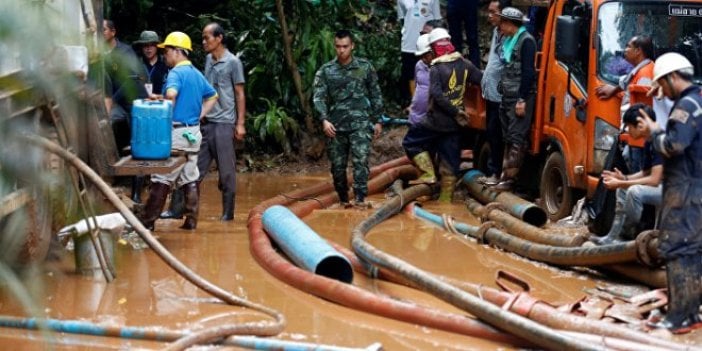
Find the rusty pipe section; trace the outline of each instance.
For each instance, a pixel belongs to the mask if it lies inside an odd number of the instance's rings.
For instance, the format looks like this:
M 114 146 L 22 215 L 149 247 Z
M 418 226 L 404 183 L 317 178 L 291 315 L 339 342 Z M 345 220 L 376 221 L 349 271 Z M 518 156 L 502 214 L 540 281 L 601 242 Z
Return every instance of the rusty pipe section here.
M 596 246 L 591 244 L 578 247 L 556 247 L 555 242 L 565 243 L 569 237 L 574 243 L 584 239 L 583 236 L 554 235 L 543 230 L 514 220 L 509 216 L 496 214 L 497 210 L 487 208 L 478 204 L 476 200 L 468 199 L 466 203 L 470 211 L 476 214 L 483 214 L 488 211 L 496 222 L 508 229 L 509 233 L 505 233 L 493 228 L 487 229 L 490 224 L 483 224 L 482 229 L 474 230 L 475 227 L 469 226 L 462 227 L 463 233 L 475 237 L 479 237 L 491 244 L 526 257 L 549 263 L 565 265 L 597 266 L 607 264 L 641 261 L 642 257 L 649 257 L 645 261 L 654 262 L 658 259 L 657 240 L 637 240 L 608 245 Z M 541 245 L 542 241 L 551 241 L 551 244 Z M 486 230 L 485 235 L 480 234 Z
M 380 296 L 355 286 L 310 273 L 293 265 L 273 248 L 270 240 L 263 229 L 261 219 L 263 211 L 267 208 L 276 204 L 289 205 L 289 209 L 299 217 L 303 217 L 318 208 L 328 206 L 338 201 L 338 197 L 333 190 L 331 183 L 298 190 L 269 199 L 259 204 L 250 211 L 248 221 L 251 254 L 263 268 L 278 279 L 298 289 L 350 308 L 398 320 L 456 333 L 513 345 L 519 347 L 528 347 L 534 345 L 523 340 L 504 333 L 481 322 L 462 315 L 428 308 L 412 303 L 400 301 L 384 296 Z M 370 180 L 368 185 L 370 194 L 381 191 L 394 180 L 401 177 L 416 178 L 416 171 L 413 166 L 406 165 L 389 169 L 385 166 L 371 169 L 371 173 L 377 175 Z M 382 174 L 376 169 L 383 169 Z M 296 199 L 307 199 L 302 201 L 296 201 Z
M 602 321 L 589 319 L 560 311 L 553 306 L 538 300 L 525 293 L 511 294 L 480 285 L 465 282 L 460 284 L 461 289 L 497 305 L 515 312 L 555 329 L 562 329 L 597 335 L 601 335 L 648 344 L 675 350 L 681 350 L 700 349 L 653 337 L 645 333 L 638 332 L 625 327 Z M 414 208 L 415 215 L 442 226 L 443 217 L 432 214 L 420 208 Z M 455 223 L 453 227 L 460 231 L 465 230 L 466 225 L 462 223 Z M 645 274 L 645 272 L 662 272 L 647 269 L 638 270 L 638 274 Z M 607 267 L 630 267 L 632 264 L 619 264 L 617 265 L 610 265 Z M 660 273 L 655 275 L 660 277 Z M 629 269 L 635 272 L 637 270 Z
M 376 225 L 395 214 L 401 211 L 406 204 L 421 196 L 431 195 L 431 189 L 426 185 L 420 185 L 404 190 L 401 194 L 387 201 L 371 215 L 352 230 L 352 246 L 357 255 L 363 260 L 395 272 L 421 286 L 423 290 L 428 292 L 455 306 L 464 310 L 491 324 L 544 348 L 554 350 L 598 350 L 607 348 L 594 344 L 586 344 L 514 313 L 510 312 L 483 300 L 441 280 L 432 274 L 413 266 L 406 262 L 377 249 L 365 241 L 365 235 Z
M 509 192 L 496 192 L 485 186 L 477 183 L 477 179 L 485 174 L 473 168 L 465 174 L 462 179 L 471 196 L 477 199 L 484 204 L 495 202 L 500 202 L 510 214 L 528 223 L 537 227 L 541 227 L 546 223 L 548 218 L 545 211 L 536 205 L 521 198 Z
M 487 219 L 498 223 L 509 233 L 526 240 L 537 243 L 554 246 L 565 247 L 569 247 L 580 246 L 589 239 L 585 236 L 580 234 L 576 235 L 563 235 L 550 233 L 528 223 L 520 220 L 496 208 L 492 208 L 489 206 L 483 206 L 476 200 L 468 198 L 466 204 L 469 211 L 479 218 Z
M 559 247 L 540 244 L 529 241 L 510 234 L 496 228 L 492 227 L 493 223 L 487 222 L 479 227 L 473 226 L 462 223 L 454 223 L 453 225 L 457 232 L 475 238 L 478 242 L 489 244 L 534 260 L 564 266 L 590 266 L 636 261 L 635 243 L 631 242 L 600 246 L 580 247 Z M 414 211 L 416 215 L 443 227 L 447 226 L 442 217 L 417 207 Z

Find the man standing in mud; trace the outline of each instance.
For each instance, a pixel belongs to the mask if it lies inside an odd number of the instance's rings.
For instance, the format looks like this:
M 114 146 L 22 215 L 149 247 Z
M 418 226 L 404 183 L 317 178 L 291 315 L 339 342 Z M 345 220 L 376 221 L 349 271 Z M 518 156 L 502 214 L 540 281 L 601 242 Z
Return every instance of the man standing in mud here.
M 666 262 L 666 269 L 668 285 L 668 308 L 665 318 L 651 326 L 668 329 L 675 334 L 685 333 L 702 326 L 699 316 L 699 310 L 701 294 L 702 263 L 700 259 L 702 252 L 702 97 L 700 87 L 692 84 L 694 69 L 689 60 L 677 53 L 667 53 L 657 59 L 654 66 L 654 89 L 661 88 L 665 96 L 673 100 L 674 104 L 665 131 L 642 111 L 643 118 L 639 117 L 639 127 L 652 144 L 654 149 L 664 157 L 663 176 L 663 199 L 660 220 L 659 252 Z
M 346 171 L 349 155 L 353 166 L 353 186 L 356 206 L 361 208 L 366 207 L 365 198 L 368 192 L 367 182 L 369 173 L 368 160 L 372 139 L 379 136 L 382 130 L 379 120 L 383 107 L 383 102 L 376 72 L 369 60 L 353 56 L 354 44 L 352 34 L 347 30 L 339 30 L 335 35 L 334 41 L 336 53 L 336 59 L 326 63 L 317 71 L 314 82 L 313 102 L 322 124 L 323 131 L 327 137 L 327 151 L 330 162 L 334 186 L 343 207 L 350 207 Z

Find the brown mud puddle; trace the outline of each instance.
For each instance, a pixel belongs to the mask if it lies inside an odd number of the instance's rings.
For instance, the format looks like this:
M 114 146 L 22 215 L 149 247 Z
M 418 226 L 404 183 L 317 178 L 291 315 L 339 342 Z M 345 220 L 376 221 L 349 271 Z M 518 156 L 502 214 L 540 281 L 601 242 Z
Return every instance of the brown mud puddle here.
M 386 350 L 486 350 L 509 349 L 509 346 L 414 325 L 353 310 L 299 291 L 275 279 L 262 269 L 250 255 L 246 220 L 249 210 L 260 202 L 273 196 L 329 180 L 328 174 L 301 176 L 254 174 L 239 174 L 235 222 L 219 223 L 220 195 L 214 174 L 208 177 L 202 192 L 200 219 L 196 233 L 179 230 L 180 220 L 159 220 L 155 225 L 161 242 L 177 257 L 199 274 L 234 294 L 278 310 L 286 316 L 288 324 L 279 339 L 353 347 L 365 347 L 379 341 Z M 126 245 L 117 245 L 116 265 L 117 279 L 108 285 L 100 276 L 93 278 L 75 274 L 72 254 L 67 253 L 59 262 L 50 263 L 43 271 L 25 275 L 23 280 L 30 302 L 26 306 L 3 283 L 0 298 L 0 315 L 27 316 L 30 308 L 45 318 L 68 319 L 116 325 L 189 329 L 248 321 L 269 320 L 266 316 L 244 308 L 212 303 L 210 297 L 176 274 L 149 249 L 135 250 Z M 506 270 L 520 276 L 531 285 L 532 294 L 555 305 L 574 302 L 602 281 L 580 272 L 566 271 L 524 259 L 449 233 L 429 223 L 400 214 L 374 228 L 366 237 L 371 244 L 424 270 L 460 280 L 496 288 L 494 280 L 497 270 Z M 0 347 L 10 350 L 39 350 L 154 349 L 166 345 L 158 342 L 30 331 L 17 329 L 0 328 Z M 322 236 L 348 247 L 351 229 L 371 212 L 353 209 L 345 210 L 334 207 L 313 212 L 303 220 Z M 354 284 L 376 293 L 460 314 L 465 313 L 427 294 L 406 287 L 367 278 L 355 273 Z M 448 213 L 459 221 L 471 224 L 477 223 L 463 204 L 443 204 L 432 202 L 423 207 L 433 213 Z M 702 331 L 676 339 L 702 343 Z M 371 196 L 370 200 L 378 204 L 384 200 L 383 194 Z

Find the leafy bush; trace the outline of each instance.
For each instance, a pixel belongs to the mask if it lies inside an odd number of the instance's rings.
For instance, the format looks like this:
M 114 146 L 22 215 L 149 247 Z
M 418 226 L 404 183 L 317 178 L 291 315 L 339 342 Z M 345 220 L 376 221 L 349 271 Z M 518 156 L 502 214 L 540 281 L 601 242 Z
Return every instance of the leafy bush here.
M 260 98 L 266 105 L 267 109 L 263 112 L 253 117 L 251 124 L 254 130 L 256 130 L 260 141 L 265 142 L 271 139 L 275 141 L 278 146 L 282 147 L 283 151 L 286 155 L 290 154 L 292 150 L 291 145 L 291 140 L 299 133 L 300 129 L 298 122 L 293 118 L 281 107 L 277 106 L 275 102 L 265 98 Z

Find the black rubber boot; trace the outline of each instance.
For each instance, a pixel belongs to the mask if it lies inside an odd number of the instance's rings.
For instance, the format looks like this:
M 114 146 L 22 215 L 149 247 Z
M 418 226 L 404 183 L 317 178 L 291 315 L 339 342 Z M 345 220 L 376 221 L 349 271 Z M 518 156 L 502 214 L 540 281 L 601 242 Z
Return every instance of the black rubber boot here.
M 170 190 L 170 185 L 155 182 L 150 185 L 150 194 L 146 204 L 144 210 L 139 219 L 146 228 L 152 231 L 154 230 L 154 224 L 159 215 L 162 210 L 166 200 L 166 198 Z
M 700 258 L 695 256 L 685 256 L 666 262 L 668 297 L 668 305 L 666 315 L 664 319 L 656 323 L 649 323 L 650 327 L 667 329 L 674 334 L 682 334 L 687 333 L 702 326 L 700 321 L 698 312 L 700 299 L 697 293 L 699 290 L 699 277 L 695 276 L 689 272 L 697 266 L 696 262 Z
M 197 220 L 199 209 L 199 201 L 198 182 L 192 182 L 187 184 L 182 187 L 184 194 L 184 212 L 185 220 L 183 224 L 180 228 L 183 229 L 192 230 L 196 229 L 197 225 Z
M 135 203 L 140 204 L 141 202 L 141 193 L 142 191 L 145 178 L 144 176 L 134 176 L 132 179 L 131 200 Z
M 180 219 L 183 217 L 184 205 L 184 196 L 183 192 L 181 188 L 176 188 L 171 193 L 171 199 L 168 210 L 164 211 L 160 214 L 160 218 L 165 219 Z
M 220 218 L 221 221 L 232 221 L 234 218 L 234 202 L 235 194 L 230 192 L 223 192 L 222 195 L 222 202 L 223 212 Z

